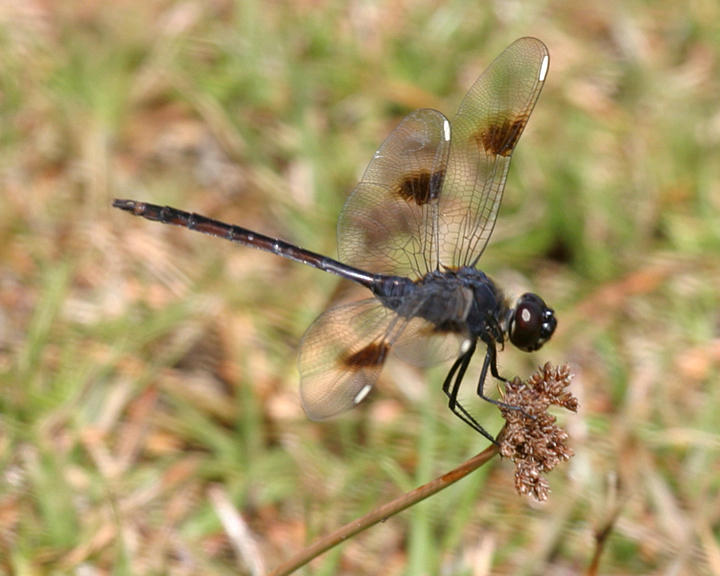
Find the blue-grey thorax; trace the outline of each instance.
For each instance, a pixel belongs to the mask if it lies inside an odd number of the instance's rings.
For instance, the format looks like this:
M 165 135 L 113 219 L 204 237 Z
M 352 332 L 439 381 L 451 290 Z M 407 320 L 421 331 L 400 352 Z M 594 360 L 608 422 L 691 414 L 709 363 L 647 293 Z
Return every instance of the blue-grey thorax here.
M 470 267 L 463 267 L 458 269 L 436 270 L 415 281 L 402 277 L 388 276 L 375 286 L 374 292 L 377 298 L 386 306 L 406 318 L 420 317 L 433 324 L 437 332 L 454 332 L 468 337 L 499 342 L 504 341 L 505 321 L 508 309 L 503 295 L 490 278 L 481 271 Z

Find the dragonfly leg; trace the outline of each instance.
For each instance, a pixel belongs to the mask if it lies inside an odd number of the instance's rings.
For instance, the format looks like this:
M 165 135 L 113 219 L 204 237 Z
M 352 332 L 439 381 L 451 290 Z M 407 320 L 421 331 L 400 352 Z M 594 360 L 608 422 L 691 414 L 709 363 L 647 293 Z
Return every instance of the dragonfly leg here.
M 507 383 L 507 379 L 499 375 L 497 367 L 497 352 L 494 343 L 488 343 L 487 350 L 480 376 L 477 387 L 477 395 L 484 400 L 501 408 L 512 410 L 522 410 L 522 408 L 517 406 L 512 405 L 490 398 L 484 394 L 484 384 L 487 376 L 488 368 L 493 377 Z
M 464 422 L 476 431 L 495 444 L 497 443 L 493 436 L 484 429 L 477 421 L 462 405 L 458 400 L 457 397 L 462 380 L 469 364 L 476 347 L 475 341 L 471 346 L 455 361 L 443 384 L 443 392 L 448 396 L 449 400 L 448 406 L 453 413 Z

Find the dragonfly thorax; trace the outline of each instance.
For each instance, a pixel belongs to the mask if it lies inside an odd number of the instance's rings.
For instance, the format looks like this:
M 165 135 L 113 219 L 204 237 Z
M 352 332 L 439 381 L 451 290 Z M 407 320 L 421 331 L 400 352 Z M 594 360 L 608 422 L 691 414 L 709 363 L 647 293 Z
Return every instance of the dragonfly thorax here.
M 456 269 L 436 270 L 415 281 L 400 277 L 382 277 L 373 290 L 378 299 L 387 307 L 406 318 L 423 318 L 433 325 L 433 330 L 439 333 L 450 332 L 461 334 L 474 340 L 479 339 L 502 343 L 504 339 L 503 326 L 507 326 L 507 322 L 502 322 L 507 316 L 508 308 L 500 291 L 489 277 L 479 270 L 469 267 Z

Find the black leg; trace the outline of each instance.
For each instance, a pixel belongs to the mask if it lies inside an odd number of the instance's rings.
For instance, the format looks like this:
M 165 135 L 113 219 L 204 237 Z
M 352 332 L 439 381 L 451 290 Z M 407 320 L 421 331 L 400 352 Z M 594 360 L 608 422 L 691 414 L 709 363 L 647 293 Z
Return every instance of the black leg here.
M 507 379 L 499 375 L 496 362 L 496 358 L 497 354 L 495 346 L 492 342 L 487 345 L 487 350 L 477 388 L 477 393 L 480 398 L 501 408 L 512 410 L 521 410 L 521 408 L 487 397 L 484 393 L 484 385 L 488 370 L 489 369 L 492 376 L 497 379 L 507 383 Z
M 469 349 L 462 354 L 454 363 L 443 384 L 443 392 L 449 397 L 449 408 L 455 415 L 472 428 L 479 433 L 495 444 L 497 443 L 493 436 L 487 432 L 465 408 L 460 403 L 457 399 L 460 385 L 476 348 L 476 343 L 473 341 Z

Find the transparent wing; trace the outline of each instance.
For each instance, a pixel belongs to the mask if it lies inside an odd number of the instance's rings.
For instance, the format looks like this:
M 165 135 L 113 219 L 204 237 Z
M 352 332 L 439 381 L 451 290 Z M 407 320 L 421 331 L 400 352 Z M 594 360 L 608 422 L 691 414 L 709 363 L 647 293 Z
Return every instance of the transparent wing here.
M 320 420 L 336 415 L 355 406 L 365 398 L 377 380 L 394 341 L 408 323 L 392 311 L 385 307 L 376 299 L 368 299 L 330 308 L 318 317 L 308 329 L 303 338 L 298 362 L 300 375 L 300 391 L 303 408 L 311 419 Z
M 416 366 L 425 367 L 434 365 L 458 357 L 460 353 L 462 344 L 467 336 L 458 332 L 446 330 L 442 330 L 437 326 L 418 317 L 413 317 L 396 340 L 392 348 L 393 353 L 404 361 Z
M 474 266 L 485 248 L 494 227 L 501 200 L 512 153 L 530 116 L 543 85 L 548 68 L 549 56 L 546 46 L 536 38 L 525 37 L 514 42 L 499 55 L 477 80 L 464 98 L 452 123 L 452 141 L 446 180 L 439 199 L 440 226 L 439 233 L 441 263 L 450 267 Z
M 375 153 L 360 182 L 346 202 L 338 221 L 338 241 L 339 259 L 343 262 L 370 272 L 416 278 L 438 268 L 440 250 L 438 234 L 438 199 L 444 182 L 450 148 L 450 125 L 445 116 L 436 110 L 421 109 L 405 117 Z

